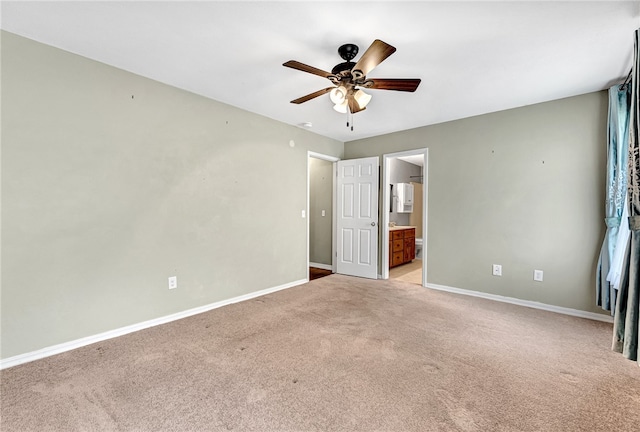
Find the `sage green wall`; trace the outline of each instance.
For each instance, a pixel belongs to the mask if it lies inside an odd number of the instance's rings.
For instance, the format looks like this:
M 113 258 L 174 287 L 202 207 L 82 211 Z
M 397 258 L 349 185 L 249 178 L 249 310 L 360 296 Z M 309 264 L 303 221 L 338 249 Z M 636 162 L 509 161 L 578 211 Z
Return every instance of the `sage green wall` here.
M 309 159 L 310 178 L 309 215 L 309 239 L 310 245 L 309 252 L 310 262 L 331 265 L 332 241 L 332 210 L 333 188 L 333 162 L 311 157 Z M 324 209 L 326 216 L 321 216 Z
M 2 255 L 1 356 L 6 358 L 229 298 L 307 278 L 306 221 L 300 213 L 307 206 L 307 150 L 342 157 L 342 143 L 235 108 L 2 31 Z M 178 276 L 178 289 L 168 291 L 167 277 Z
M 428 282 L 436 284 L 506 296 L 586 311 L 601 312 L 595 305 L 594 284 L 595 267 L 604 232 L 603 220 L 607 104 L 606 92 L 599 92 L 346 143 L 345 158 L 365 157 L 425 147 L 429 148 L 428 185 L 428 229 L 426 246 L 428 254 Z M 492 264 L 503 265 L 503 277 L 494 277 L 491 273 Z M 533 281 L 533 269 L 544 270 L 543 283 Z

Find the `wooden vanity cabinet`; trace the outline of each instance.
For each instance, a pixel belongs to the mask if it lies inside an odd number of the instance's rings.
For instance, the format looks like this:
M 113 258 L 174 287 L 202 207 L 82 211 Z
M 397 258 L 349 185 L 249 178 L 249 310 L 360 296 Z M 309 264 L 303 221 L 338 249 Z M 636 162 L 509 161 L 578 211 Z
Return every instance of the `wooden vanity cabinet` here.
M 389 231 L 389 237 L 389 267 L 391 268 L 412 261 L 415 257 L 415 228 L 397 228 Z

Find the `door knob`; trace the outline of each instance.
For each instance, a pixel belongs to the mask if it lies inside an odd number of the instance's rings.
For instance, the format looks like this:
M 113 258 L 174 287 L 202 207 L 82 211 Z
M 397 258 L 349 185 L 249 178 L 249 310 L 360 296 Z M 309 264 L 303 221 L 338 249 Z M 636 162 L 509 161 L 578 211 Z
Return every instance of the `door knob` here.
M 371 226 L 375 226 L 377 224 L 375 222 L 371 222 Z

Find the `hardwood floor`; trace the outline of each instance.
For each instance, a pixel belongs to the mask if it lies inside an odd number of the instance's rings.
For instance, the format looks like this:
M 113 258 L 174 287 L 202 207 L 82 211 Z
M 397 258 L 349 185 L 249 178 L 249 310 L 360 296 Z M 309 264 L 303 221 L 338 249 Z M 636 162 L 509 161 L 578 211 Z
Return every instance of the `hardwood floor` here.
M 309 267 L 309 279 L 310 281 L 316 279 L 331 275 L 332 274 L 331 270 L 327 270 L 314 267 Z

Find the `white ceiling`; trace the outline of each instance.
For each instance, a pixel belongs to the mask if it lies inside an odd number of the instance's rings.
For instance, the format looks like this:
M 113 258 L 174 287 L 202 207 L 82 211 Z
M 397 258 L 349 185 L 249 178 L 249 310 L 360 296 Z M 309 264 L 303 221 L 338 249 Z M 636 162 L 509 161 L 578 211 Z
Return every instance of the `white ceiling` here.
M 640 1 L 564 2 L 479 2 L 379 1 L 331 2 L 213 1 L 185 2 L 17 2 L 1 1 L 1 28 L 237 107 L 293 125 L 312 122 L 311 131 L 343 142 L 601 90 L 623 80 L 632 65 L 633 31 L 640 26 Z M 289 104 L 291 100 L 330 85 L 324 78 L 283 67 L 282 63 L 292 59 L 328 71 L 341 60 L 336 49 L 343 43 L 357 43 L 361 55 L 376 37 L 396 47 L 398 51 L 370 73 L 369 78 L 422 78 L 422 82 L 416 93 L 370 90 L 373 98 L 366 110 L 355 115 L 353 132 L 346 127 L 346 115 L 334 112 L 328 94 L 300 105 Z

